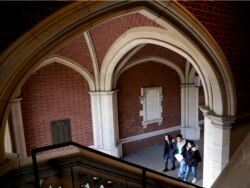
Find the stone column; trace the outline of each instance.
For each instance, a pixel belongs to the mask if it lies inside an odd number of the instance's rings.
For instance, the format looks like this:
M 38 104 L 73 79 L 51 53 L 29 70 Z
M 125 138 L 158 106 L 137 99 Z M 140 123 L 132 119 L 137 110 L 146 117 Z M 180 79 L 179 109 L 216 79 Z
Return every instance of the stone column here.
M 4 143 L 5 148 L 5 152 L 8 153 L 12 153 L 12 145 L 10 133 L 8 120 L 6 123 L 5 134 L 4 138 L 5 137 L 4 139 L 6 140 L 4 141 L 5 145 Z
M 26 158 L 27 156 L 26 146 L 24 133 L 22 116 L 21 105 L 21 98 L 16 98 L 12 104 L 11 109 L 11 113 L 14 137 L 16 149 L 18 154 L 19 154 L 20 158 Z
M 93 135 L 94 141 L 94 145 L 93 147 L 98 150 L 100 148 L 102 148 L 103 144 L 102 131 L 103 133 L 102 120 L 101 103 L 100 92 L 90 92 L 91 100 L 91 105 L 92 117 Z
M 208 117 L 204 116 L 204 146 L 203 162 L 203 186 L 206 187 L 210 187 L 212 181 L 213 165 L 212 158 L 213 140 L 213 126 L 210 119 Z
M 233 118 L 227 117 L 220 117 L 214 116 L 216 117 L 212 117 L 213 133 L 213 141 L 212 160 L 213 166 L 212 183 L 215 181 L 222 171 L 229 161 L 230 145 L 230 139 L 231 125 L 234 121 Z
M 119 155 L 119 147 L 118 149 L 117 144 L 119 137 L 118 126 L 117 99 L 117 91 L 112 91 L 108 92 L 90 92 L 91 97 L 92 115 L 93 124 L 94 144 L 94 148 L 101 151 L 114 156 L 118 157 Z
M 200 139 L 200 134 L 199 119 L 198 114 L 199 94 L 199 88 L 197 87 L 193 84 L 182 84 L 181 87 L 181 132 L 184 137 L 185 138 L 193 140 L 197 140 Z
M 211 186 L 220 174 L 229 161 L 230 139 L 231 125 L 234 121 L 234 117 L 223 116 L 219 116 L 207 109 L 209 108 L 200 107 L 204 115 L 204 132 L 204 142 L 203 177 L 203 186 L 206 187 L 211 187 Z

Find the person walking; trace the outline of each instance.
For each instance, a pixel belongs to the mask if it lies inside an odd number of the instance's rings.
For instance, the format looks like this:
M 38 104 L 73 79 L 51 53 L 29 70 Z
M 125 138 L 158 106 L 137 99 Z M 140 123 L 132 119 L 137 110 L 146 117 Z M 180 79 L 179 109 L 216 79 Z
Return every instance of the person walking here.
M 169 159 L 170 159 L 172 163 L 172 167 L 171 170 L 174 170 L 175 168 L 175 160 L 173 154 L 174 144 L 173 146 L 172 137 L 168 134 L 165 135 L 165 140 L 164 151 L 163 155 L 165 167 L 163 171 L 164 172 L 168 171 L 169 170 L 168 167 L 168 163 Z
M 191 170 L 193 178 L 192 180 L 192 183 L 195 183 L 197 180 L 197 166 L 200 158 L 200 154 L 198 150 L 198 149 L 197 145 L 196 147 L 193 141 L 188 141 L 187 146 L 187 150 L 185 160 L 187 166 L 186 167 L 186 172 L 183 180 L 186 181 L 187 181 Z
M 186 165 L 185 161 L 186 153 L 186 141 L 181 134 L 178 134 L 176 138 L 176 142 L 177 140 L 174 151 L 175 156 L 179 163 L 178 178 L 182 180 L 183 180 L 183 175 L 185 174 L 186 170 Z

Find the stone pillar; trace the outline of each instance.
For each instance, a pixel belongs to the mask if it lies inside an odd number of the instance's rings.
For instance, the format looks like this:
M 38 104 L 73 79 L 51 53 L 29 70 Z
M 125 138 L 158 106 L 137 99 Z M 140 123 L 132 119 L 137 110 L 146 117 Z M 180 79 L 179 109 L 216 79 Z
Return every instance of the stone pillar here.
M 213 124 L 212 126 L 211 121 L 208 117 L 204 116 L 204 142 L 203 165 L 203 186 L 206 187 L 210 187 L 212 180 L 213 166 L 212 157 L 213 139 Z
M 21 98 L 16 98 L 12 104 L 11 109 L 12 124 L 14 136 L 15 144 L 18 155 L 19 153 L 20 158 L 26 158 L 27 156 L 26 146 L 24 133 L 22 116 L 21 107 Z
M 223 117 L 215 117 L 212 117 L 213 133 L 213 142 L 212 159 L 213 171 L 214 169 L 212 176 L 212 183 L 215 181 L 222 171 L 229 161 L 230 145 L 230 140 L 231 124 L 235 121 L 231 119 L 233 118 Z
M 90 92 L 91 97 L 92 115 L 93 124 L 94 144 L 94 148 L 105 153 L 118 157 L 119 155 L 119 147 L 118 149 L 117 144 L 119 137 L 118 126 L 117 99 L 117 91 L 112 91 L 110 92 Z
M 94 146 L 95 149 L 102 148 L 103 144 L 102 132 L 103 132 L 102 122 L 101 101 L 100 92 L 90 92 L 91 99 L 91 103 L 92 119 L 93 132 Z
M 5 145 L 4 143 L 5 149 L 5 153 L 12 153 L 12 145 L 10 133 L 9 126 L 9 124 L 7 120 L 5 131 L 5 135 L 4 133 L 5 137 L 4 135 L 5 142 L 4 140 Z
M 231 125 L 234 121 L 234 117 L 223 116 L 219 116 L 208 110 L 208 108 L 200 107 L 204 115 L 204 147 L 203 179 L 203 186 L 206 187 L 211 187 L 211 186 L 220 174 L 224 168 L 227 164 L 229 160 L 230 139 Z
M 185 139 L 197 140 L 200 139 L 200 133 L 199 120 L 198 114 L 199 94 L 199 88 L 197 87 L 193 84 L 182 84 L 181 87 L 181 132 Z

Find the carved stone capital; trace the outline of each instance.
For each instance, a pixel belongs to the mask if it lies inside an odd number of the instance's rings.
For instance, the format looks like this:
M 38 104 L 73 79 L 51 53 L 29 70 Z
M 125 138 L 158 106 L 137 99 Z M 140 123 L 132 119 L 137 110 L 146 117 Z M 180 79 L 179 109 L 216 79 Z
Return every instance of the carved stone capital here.
M 219 115 L 218 115 L 207 106 L 199 106 L 200 110 L 202 111 L 204 116 L 205 116 L 209 119 L 211 120 L 212 125 L 213 125 L 218 128 L 225 129 L 230 129 L 232 128 L 232 124 L 235 122 L 236 118 L 235 116 Z

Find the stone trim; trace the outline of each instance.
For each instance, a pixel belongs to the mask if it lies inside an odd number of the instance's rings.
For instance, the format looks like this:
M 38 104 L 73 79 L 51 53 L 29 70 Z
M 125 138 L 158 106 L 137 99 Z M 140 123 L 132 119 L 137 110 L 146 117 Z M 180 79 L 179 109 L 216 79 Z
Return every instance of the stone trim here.
M 148 138 L 161 135 L 167 133 L 173 132 L 175 131 L 179 131 L 181 127 L 182 126 L 174 126 L 176 127 L 172 127 L 165 129 L 160 130 L 147 133 L 145 133 L 129 137 L 123 138 L 118 140 L 118 144 L 122 144 L 131 142 L 144 139 L 147 138 Z

